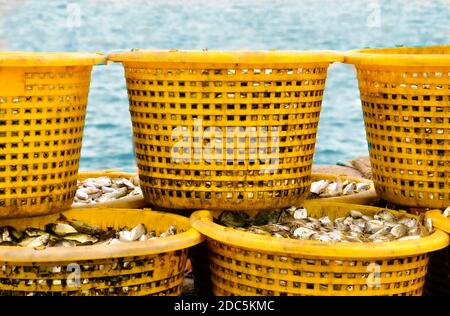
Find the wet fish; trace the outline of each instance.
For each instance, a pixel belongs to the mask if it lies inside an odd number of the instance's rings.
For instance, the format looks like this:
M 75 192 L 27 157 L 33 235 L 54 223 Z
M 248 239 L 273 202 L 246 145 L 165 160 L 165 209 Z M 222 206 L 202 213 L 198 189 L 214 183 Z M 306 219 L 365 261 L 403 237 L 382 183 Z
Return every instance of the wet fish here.
M 232 215 L 224 211 L 219 218 L 224 219 L 233 219 L 227 222 L 227 226 L 261 235 L 266 235 L 279 238 L 291 238 L 305 240 L 315 240 L 325 242 L 387 242 L 395 240 L 405 240 L 423 237 L 432 232 L 432 225 L 429 220 L 425 228 L 417 219 L 403 215 L 397 216 L 387 210 L 381 211 L 373 216 L 364 214 L 358 210 L 351 210 L 347 216 L 333 219 L 331 219 L 327 216 L 316 218 L 308 216 L 308 211 L 304 208 L 291 207 L 284 210 L 278 211 L 278 223 L 273 223 L 273 218 L 276 218 L 276 214 L 271 214 L 270 218 L 257 215 L 253 217 L 245 217 L 242 215 Z M 261 218 L 266 218 L 266 223 L 261 223 Z M 233 222 L 240 226 L 232 226 Z
M 356 190 L 357 187 L 355 182 L 352 182 L 348 184 L 343 188 L 342 194 L 344 195 L 348 195 L 353 194 L 357 191 Z
M 280 216 L 280 212 L 276 211 L 261 211 L 263 212 L 258 212 L 258 214 L 254 217 L 253 222 L 256 225 L 262 225 L 265 223 L 276 223 L 278 220 Z
M 134 177 L 129 179 L 121 177 L 117 178 L 113 178 L 106 176 L 95 178 L 90 178 L 77 182 L 77 186 L 78 186 L 74 201 L 74 205 L 79 206 L 113 201 L 125 197 L 130 196 L 143 195 L 141 188 L 139 186 L 139 181 L 137 177 Z
M 321 180 L 319 181 L 313 182 L 311 185 L 310 192 L 314 194 L 319 195 L 325 191 L 330 182 L 329 180 Z
M 142 236 L 146 234 L 146 229 L 144 224 L 140 224 L 136 226 L 131 230 L 130 235 L 131 241 L 135 241 L 139 239 Z
M 98 240 L 99 239 L 94 236 L 93 236 L 86 234 L 76 233 L 72 233 L 74 234 L 69 234 L 64 236 L 63 240 L 74 241 L 79 243 L 82 245 L 89 244 L 93 244 L 97 242 Z
M 390 232 L 394 237 L 398 239 L 399 238 L 403 237 L 408 234 L 408 229 L 405 225 L 401 224 L 396 224 L 390 231 Z
M 26 236 L 31 237 L 39 237 L 39 236 L 47 234 L 46 232 L 40 229 L 32 228 L 26 228 L 24 232 Z
M 311 183 L 310 194 L 310 198 L 319 198 L 334 197 L 343 195 L 347 195 L 359 193 L 366 191 L 370 189 L 370 183 L 364 182 L 351 182 L 347 180 L 342 183 L 338 178 L 334 181 L 326 180 L 321 180 Z
M 0 228 L 0 232 L 1 236 L 0 241 L 5 242 L 11 241 L 16 241 L 20 240 L 23 236 L 23 234 L 14 228 L 10 226 L 5 226 Z
M 219 219 L 218 219 L 221 224 L 230 227 L 244 227 L 247 225 L 247 221 L 249 217 L 245 213 L 237 212 L 225 211 L 220 215 Z
M 45 247 L 48 242 L 50 238 L 50 234 L 46 233 L 38 237 L 31 237 L 27 238 L 20 243 L 22 247 L 36 248 L 40 249 L 45 248 Z
M 123 242 L 132 242 L 131 231 L 124 229 L 119 232 L 119 240 Z
M 307 210 L 304 208 L 299 208 L 295 210 L 293 214 L 294 219 L 298 220 L 299 219 L 304 219 L 308 217 Z
M 147 231 L 147 227 L 142 223 L 129 230 L 125 228 L 114 229 L 112 226 L 104 230 L 99 227 L 74 219 L 68 219 L 62 213 L 55 223 L 49 223 L 45 225 L 45 231 L 38 228 L 31 227 L 27 228 L 22 232 L 17 230 L 10 226 L 0 227 L 0 246 L 12 246 L 31 247 L 37 249 L 44 249 L 50 247 L 65 247 L 86 246 L 96 244 L 107 246 L 117 244 L 123 242 L 132 242 L 152 240 L 157 238 L 176 235 L 179 231 L 175 225 L 170 225 L 167 230 L 159 234 L 153 230 Z
M 78 233 L 78 231 L 72 226 L 68 224 L 62 223 L 50 223 L 45 226 L 45 231 L 49 233 L 54 234 L 58 236 L 64 236 L 69 234 Z

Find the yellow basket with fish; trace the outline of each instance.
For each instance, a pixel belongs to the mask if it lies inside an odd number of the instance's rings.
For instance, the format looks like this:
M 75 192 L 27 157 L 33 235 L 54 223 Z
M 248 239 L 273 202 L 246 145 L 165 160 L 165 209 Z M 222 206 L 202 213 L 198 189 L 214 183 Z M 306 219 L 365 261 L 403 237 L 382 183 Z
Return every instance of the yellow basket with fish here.
M 146 200 L 156 206 L 168 209 L 223 209 L 227 210 L 266 209 L 295 204 L 305 199 L 309 191 L 312 161 L 328 66 L 334 62 L 342 60 L 340 54 L 330 51 L 170 51 L 138 51 L 111 53 L 107 59 L 124 64 L 134 134 L 135 152 L 142 187 Z
M 103 54 L 85 53 L 40 53 L 0 52 L 0 218 L 26 217 L 46 214 L 70 208 L 75 194 L 86 109 L 93 65 L 106 63 Z
M 344 61 L 355 65 L 359 86 L 375 187 L 380 197 L 394 204 L 418 208 L 435 208 L 442 209 L 450 205 L 450 170 L 448 166 L 450 161 L 449 132 L 450 108 L 449 104 L 450 92 L 448 88 L 450 81 L 450 45 L 444 46 L 387 48 L 379 49 L 365 49 L 348 52 Z
M 345 175 L 340 175 L 324 173 L 312 173 L 312 180 L 311 191 L 309 199 L 319 199 L 322 201 L 368 205 L 373 204 L 379 200 L 372 180 L 352 177 Z M 337 184 L 333 188 L 327 191 L 328 186 L 333 183 Z M 318 183 L 322 181 L 328 181 L 324 183 Z
M 215 223 L 221 213 L 217 211 L 197 211 L 191 215 L 191 225 L 208 238 L 210 265 L 214 295 L 323 295 L 327 296 L 398 295 L 421 295 L 428 264 L 428 253 L 446 247 L 449 243 L 448 235 L 439 230 L 419 239 L 384 242 L 332 242 L 290 239 L 261 235 L 224 226 Z M 373 215 L 385 209 L 375 207 L 341 203 L 317 201 L 306 201 L 303 205 L 313 217 L 327 216 L 331 219 L 348 215 L 352 209 L 366 215 Z M 417 220 L 415 216 L 403 212 L 389 211 L 389 213 Z
M 100 171 L 91 171 L 79 172 L 78 177 L 78 188 L 84 189 L 83 181 L 90 179 L 94 180 L 94 191 L 85 191 L 87 199 L 83 200 L 78 198 L 76 193 L 75 198 L 72 208 L 96 208 L 103 207 L 116 208 L 139 209 L 143 208 L 147 206 L 139 185 L 139 176 L 135 173 L 128 173 L 115 170 L 104 170 Z M 112 180 L 117 179 L 122 182 L 126 180 L 131 182 L 128 186 L 122 185 L 118 190 L 107 193 L 102 192 L 102 185 L 95 185 L 95 179 L 101 178 L 106 177 Z M 126 192 L 121 192 L 122 188 Z
M 90 296 L 111 295 L 181 295 L 188 252 L 188 248 L 200 243 L 204 238 L 192 228 L 187 218 L 178 215 L 145 210 L 97 208 L 99 209 L 73 209 L 60 213 L 68 219 L 72 219 L 107 230 L 111 227 L 117 229 L 125 226 L 133 227 L 142 223 L 157 234 L 164 232 L 172 225 L 178 230 L 179 234 L 150 240 L 112 244 L 96 244 L 88 246 L 62 247 L 50 247 L 41 250 L 25 247 L 0 245 L 0 295 L 26 295 L 31 296 L 50 295 L 54 296 L 69 295 L 86 295 Z M 19 219 L 0 220 L 0 227 L 11 226 L 20 231 L 33 227 L 37 229 L 44 229 L 46 224 L 56 222 L 61 214 L 55 214 L 44 216 Z
M 430 266 L 425 285 L 425 294 L 433 296 L 437 295 L 440 296 L 450 296 L 450 247 L 448 247 L 439 251 L 431 253 L 430 260 Z M 433 224 L 436 228 L 440 229 L 450 235 L 450 218 L 442 215 L 441 210 L 426 211 L 425 217 L 431 219 Z

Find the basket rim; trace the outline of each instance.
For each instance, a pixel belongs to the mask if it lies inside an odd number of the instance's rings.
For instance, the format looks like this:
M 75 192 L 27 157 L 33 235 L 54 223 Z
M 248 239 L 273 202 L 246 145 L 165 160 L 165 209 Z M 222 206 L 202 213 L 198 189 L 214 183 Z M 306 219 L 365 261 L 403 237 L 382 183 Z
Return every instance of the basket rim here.
M 187 248 L 191 247 L 198 244 L 206 238 L 191 226 L 188 218 L 180 215 L 156 211 L 149 209 L 125 209 L 103 208 L 84 208 L 82 209 L 71 209 L 57 213 L 67 214 L 85 212 L 101 212 L 108 213 L 113 212 L 134 213 L 138 216 L 141 213 L 152 214 L 157 218 L 161 216 L 173 218 L 176 222 L 184 222 L 191 229 L 173 236 L 163 237 L 164 242 L 159 238 L 153 240 L 124 243 L 106 246 L 102 245 L 81 246 L 73 247 L 60 247 L 48 248 L 41 250 L 36 250 L 31 248 L 8 246 L 0 246 L 0 261 L 7 262 L 63 262 L 93 260 L 150 255 L 165 253 Z M 38 217 L 46 217 L 47 215 Z
M 419 66 L 443 66 L 450 67 L 450 45 L 438 45 L 434 46 L 404 47 L 376 48 L 368 48 L 351 50 L 344 53 L 344 63 L 359 65 L 402 66 L 408 67 Z M 429 50 L 442 53 L 417 53 L 423 51 L 425 52 Z
M 348 176 L 345 174 L 320 173 L 311 173 L 311 179 L 318 178 L 324 179 L 331 178 L 340 178 L 340 179 L 344 178 L 354 182 L 364 182 L 369 183 L 370 187 L 369 190 L 350 195 L 343 196 L 329 197 L 325 197 L 321 198 L 311 199 L 311 201 L 333 201 L 338 202 L 345 203 L 346 199 L 348 204 L 354 201 L 359 201 L 357 204 L 365 204 L 361 202 L 362 199 L 365 203 L 373 202 L 379 200 L 378 196 L 375 189 L 374 183 L 372 180 L 363 178 Z
M 132 176 L 130 177 L 138 176 L 138 172 L 126 172 L 119 169 L 106 169 L 104 170 L 93 170 L 79 171 L 78 174 L 78 178 L 82 178 L 85 179 L 91 177 L 95 177 L 108 176 L 113 177 Z
M 449 236 L 441 230 L 436 230 L 431 235 L 415 240 L 385 242 L 375 243 L 376 242 L 361 243 L 353 242 L 343 243 L 302 240 L 282 239 L 270 236 L 259 235 L 249 232 L 239 231 L 229 227 L 222 226 L 213 222 L 213 214 L 209 211 L 202 210 L 193 213 L 190 219 L 193 227 L 209 238 L 230 245 L 254 251 L 261 251 L 271 253 L 277 253 L 291 255 L 303 255 L 332 258 L 386 258 L 406 256 L 422 254 L 441 249 L 446 247 L 449 243 Z M 356 206 L 356 204 L 328 202 L 306 202 L 309 203 L 319 203 L 325 205 Z M 368 208 L 379 209 L 375 207 L 363 206 Z M 388 210 L 394 213 L 399 213 L 399 212 Z M 305 202 L 304 206 L 308 207 Z
M 344 61 L 343 54 L 337 51 L 329 50 L 307 50 L 303 51 L 283 50 L 260 50 L 256 51 L 238 50 L 179 50 L 175 49 L 171 50 L 145 50 L 135 49 L 131 51 L 112 52 L 107 57 L 108 61 L 127 63 L 127 62 L 148 63 L 162 64 L 167 63 L 211 63 L 219 65 L 224 64 L 263 64 L 267 63 L 276 64 L 311 63 L 327 63 L 340 62 Z
M 443 216 L 441 212 L 441 210 L 432 210 L 425 213 L 425 217 L 431 219 L 434 227 L 435 227 L 442 230 L 447 233 L 450 234 L 450 219 Z
M 60 66 L 86 66 L 103 65 L 107 63 L 106 56 L 102 52 L 95 53 L 73 52 L 33 52 L 11 51 L 9 52 L 0 52 L 0 67 L 45 67 Z

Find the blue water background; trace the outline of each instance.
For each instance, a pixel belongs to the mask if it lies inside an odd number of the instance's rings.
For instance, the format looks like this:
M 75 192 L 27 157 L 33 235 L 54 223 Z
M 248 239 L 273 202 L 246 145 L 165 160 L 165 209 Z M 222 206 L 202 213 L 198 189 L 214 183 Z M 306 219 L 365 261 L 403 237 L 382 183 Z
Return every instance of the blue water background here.
M 100 51 L 107 52 L 134 48 L 183 49 L 326 49 L 345 50 L 366 47 L 376 47 L 402 45 L 433 45 L 450 43 L 450 0 L 427 1 L 423 0 L 358 0 L 246 1 L 210 1 L 80 0 L 21 0 L 0 15 L 0 41 L 6 50 L 38 51 Z M 136 169 L 133 153 L 131 124 L 122 66 L 115 64 L 95 68 L 93 74 L 81 160 L 81 170 L 88 170 L 117 167 L 130 171 Z M 331 164 L 360 155 L 368 155 L 357 84 L 353 68 L 349 65 L 335 64 L 330 67 L 316 147 L 315 163 Z

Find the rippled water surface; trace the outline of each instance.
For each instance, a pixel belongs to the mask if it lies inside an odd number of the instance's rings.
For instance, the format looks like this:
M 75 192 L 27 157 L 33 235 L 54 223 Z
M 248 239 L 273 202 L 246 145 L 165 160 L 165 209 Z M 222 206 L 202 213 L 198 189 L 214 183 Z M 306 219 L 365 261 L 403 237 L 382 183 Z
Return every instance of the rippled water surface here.
M 101 51 L 128 50 L 132 48 L 189 49 L 328 49 L 344 50 L 358 48 L 403 45 L 430 45 L 450 43 L 450 0 L 393 0 L 351 1 L 347 0 L 247 1 L 190 1 L 100 0 L 94 1 L 22 0 L 9 2 L 0 7 L 0 45 L 7 50 L 44 51 Z M 93 74 L 82 153 L 81 168 L 85 170 L 116 167 L 132 171 L 135 165 L 133 153 L 131 125 L 122 67 L 114 64 L 96 67 Z M 330 67 L 316 149 L 315 162 L 333 164 L 337 161 L 368 154 L 354 69 L 350 65 L 335 64 Z

